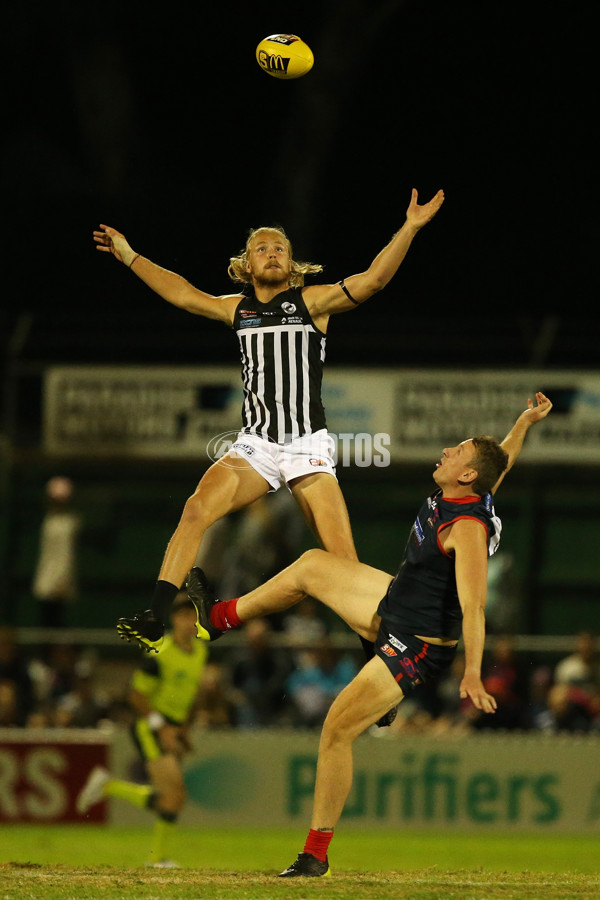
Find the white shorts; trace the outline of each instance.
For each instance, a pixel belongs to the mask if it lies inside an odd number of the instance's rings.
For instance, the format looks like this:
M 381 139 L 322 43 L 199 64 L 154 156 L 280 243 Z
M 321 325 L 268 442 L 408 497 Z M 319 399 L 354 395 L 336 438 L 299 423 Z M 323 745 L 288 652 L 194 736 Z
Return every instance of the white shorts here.
M 327 473 L 336 478 L 336 473 L 334 461 L 335 443 L 326 430 L 326 428 L 312 434 L 296 438 L 286 444 L 278 444 L 254 434 L 240 432 L 230 451 L 246 459 L 250 464 L 271 486 L 271 490 L 277 490 L 294 479 L 308 474 Z

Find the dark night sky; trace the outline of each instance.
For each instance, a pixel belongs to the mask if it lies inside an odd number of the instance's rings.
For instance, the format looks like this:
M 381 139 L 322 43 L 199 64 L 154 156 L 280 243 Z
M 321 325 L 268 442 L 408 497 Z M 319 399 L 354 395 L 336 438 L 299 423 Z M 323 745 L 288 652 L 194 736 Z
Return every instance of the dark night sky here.
M 32 311 L 38 324 L 36 355 L 41 355 L 40 335 L 51 325 L 99 331 L 101 319 L 108 325 L 102 353 L 110 357 L 114 324 L 158 314 L 161 327 L 190 330 L 177 310 L 161 311 L 149 292 L 92 247 L 91 231 L 102 220 L 124 231 L 134 248 L 216 294 L 229 289 L 226 269 L 229 256 L 240 249 L 249 226 L 281 222 L 287 229 L 298 257 L 324 263 L 328 281 L 361 270 L 402 223 L 412 185 L 427 199 L 442 186 L 447 200 L 436 220 L 418 238 L 387 302 L 394 303 L 393 325 L 427 318 L 429 330 L 470 315 L 494 327 L 513 314 L 533 323 L 542 315 L 557 314 L 565 326 L 591 332 L 587 303 L 598 296 L 598 230 L 594 200 L 598 151 L 592 137 L 597 111 L 592 3 L 522 4 L 401 0 L 326 0 L 272 5 L 180 3 L 149 4 L 21 3 L 6 20 L 2 40 L 6 63 L 2 181 L 5 263 L 13 279 L 3 320 L 8 334 L 19 312 Z M 285 30 L 301 35 L 316 53 L 314 71 L 298 81 L 282 82 L 266 76 L 254 61 L 254 50 L 261 37 Z M 375 317 L 361 309 L 360 329 L 389 330 L 390 316 L 379 306 Z M 74 357 L 73 347 L 59 350 L 49 330 L 45 356 Z

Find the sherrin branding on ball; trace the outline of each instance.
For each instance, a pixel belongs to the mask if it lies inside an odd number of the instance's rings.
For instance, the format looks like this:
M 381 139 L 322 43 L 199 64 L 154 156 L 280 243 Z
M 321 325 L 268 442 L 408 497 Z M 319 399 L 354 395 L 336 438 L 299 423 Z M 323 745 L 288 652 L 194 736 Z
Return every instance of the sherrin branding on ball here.
M 314 56 L 309 46 L 297 36 L 292 34 L 276 34 L 263 39 L 258 45 L 256 51 L 256 59 L 263 70 L 273 77 L 281 79 L 294 79 L 302 76 L 309 72 L 314 62 Z

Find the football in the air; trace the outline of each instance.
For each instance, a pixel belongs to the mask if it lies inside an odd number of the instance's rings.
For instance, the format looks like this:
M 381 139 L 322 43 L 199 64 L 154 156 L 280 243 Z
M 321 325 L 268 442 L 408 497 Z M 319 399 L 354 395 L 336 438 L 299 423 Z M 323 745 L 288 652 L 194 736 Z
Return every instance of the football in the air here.
M 314 64 L 314 56 L 309 46 L 297 36 L 292 34 L 274 34 L 262 40 L 256 48 L 256 60 L 263 70 L 273 77 L 281 79 L 295 79 L 308 73 Z

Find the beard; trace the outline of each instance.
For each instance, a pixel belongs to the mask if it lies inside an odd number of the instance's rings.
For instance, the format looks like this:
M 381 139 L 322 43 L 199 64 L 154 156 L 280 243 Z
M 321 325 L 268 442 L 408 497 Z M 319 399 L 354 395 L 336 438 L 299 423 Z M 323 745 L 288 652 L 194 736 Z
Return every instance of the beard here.
M 256 286 L 263 287 L 283 286 L 288 284 L 291 272 L 279 267 L 271 267 L 262 271 L 258 274 L 252 272 L 252 277 Z

